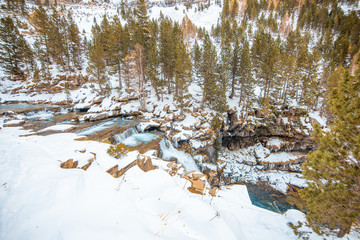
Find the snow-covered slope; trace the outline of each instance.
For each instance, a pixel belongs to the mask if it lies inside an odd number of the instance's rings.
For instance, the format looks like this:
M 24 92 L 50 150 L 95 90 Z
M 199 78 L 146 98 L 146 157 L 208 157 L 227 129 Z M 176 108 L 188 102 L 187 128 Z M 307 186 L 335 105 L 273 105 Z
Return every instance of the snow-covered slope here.
M 145 173 L 137 167 L 133 167 L 122 177 L 117 179 L 106 173 L 107 169 L 117 163 L 121 164 L 135 158 L 137 153 L 133 152 L 124 159 L 116 160 L 106 154 L 107 144 L 85 141 L 74 141 L 77 135 L 68 133 L 40 136 L 18 137 L 29 132 L 15 128 L 4 128 L 0 130 L 0 204 L 0 239 L 156 239 L 160 238 L 169 239 L 296 239 L 294 232 L 287 224 L 291 220 L 304 220 L 304 215 L 294 209 L 283 215 L 277 214 L 251 205 L 245 186 L 223 187 L 213 199 L 210 195 L 204 196 L 193 194 L 186 190 L 190 183 L 177 175 L 173 177 L 160 168 Z M 86 172 L 80 169 L 61 169 L 59 161 L 64 161 L 69 158 L 76 160 L 80 150 L 97 154 L 96 160 Z

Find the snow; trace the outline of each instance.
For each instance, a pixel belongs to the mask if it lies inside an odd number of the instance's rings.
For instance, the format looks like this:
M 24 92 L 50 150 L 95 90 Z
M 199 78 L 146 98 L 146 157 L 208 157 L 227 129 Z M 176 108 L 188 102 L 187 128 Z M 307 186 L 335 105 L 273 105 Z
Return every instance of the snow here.
M 160 124 L 153 121 L 149 121 L 151 122 L 143 122 L 138 124 L 137 127 L 136 127 L 138 131 L 143 132 L 147 129 L 151 127 L 160 127 Z
M 177 22 L 181 24 L 181 23 L 186 13 L 190 20 L 198 27 L 204 27 L 207 31 L 211 30 L 212 25 L 216 25 L 221 12 L 221 7 L 217 5 L 212 4 L 209 8 L 204 8 L 204 11 L 197 11 L 197 5 L 193 5 L 188 11 L 185 6 L 181 4 L 176 6 L 178 10 L 176 10 L 175 6 L 171 7 L 163 7 L 155 6 L 151 8 L 149 12 L 150 18 L 156 19 L 160 17 L 160 12 L 166 17 L 168 17 Z
M 299 157 L 298 155 L 297 155 L 285 152 L 281 152 L 279 153 L 273 153 L 271 154 L 267 157 L 262 159 L 261 161 L 269 163 L 285 163 L 290 161 L 294 161 L 300 158 Z
M 278 138 L 270 138 L 266 145 L 268 147 L 270 147 L 280 149 L 283 143 L 283 141 Z
M 37 132 L 53 131 L 64 131 L 73 127 L 74 127 L 74 125 L 68 124 L 57 124 L 59 125 L 54 125 L 43 129 Z
M 107 144 L 87 141 L 74 141 L 76 134 L 66 133 L 43 136 L 18 137 L 29 132 L 16 128 L 3 128 L 0 132 L 0 172 L 1 189 L 0 194 L 0 239 L 152 239 L 188 239 L 297 239 L 287 224 L 289 216 L 280 215 L 251 205 L 245 186 L 231 186 L 218 191 L 218 197 L 195 195 L 185 189 L 191 184 L 178 175 L 172 177 L 161 169 L 145 172 L 134 166 L 120 178 L 116 180 L 105 171 L 121 161 L 124 165 L 136 158 L 138 152 L 133 152 L 120 161 L 114 159 L 106 154 Z M 60 169 L 60 162 L 70 158 L 85 162 L 92 156 L 91 152 L 96 153 L 96 160 L 86 172 L 80 169 Z
M 317 111 L 315 112 L 311 112 L 309 113 L 309 117 L 314 119 L 321 125 L 319 126 L 326 127 L 327 125 L 327 119 L 325 117 L 321 117 L 319 112 Z

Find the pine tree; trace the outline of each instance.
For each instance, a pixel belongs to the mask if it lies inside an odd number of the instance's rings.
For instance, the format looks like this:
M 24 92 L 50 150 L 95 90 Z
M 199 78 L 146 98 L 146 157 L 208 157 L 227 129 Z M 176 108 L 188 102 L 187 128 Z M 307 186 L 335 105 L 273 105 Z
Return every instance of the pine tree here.
M 31 16 L 30 21 L 35 28 L 36 30 L 39 34 L 39 45 L 40 43 L 45 46 L 45 54 L 42 59 L 46 61 L 48 66 L 50 64 L 49 47 L 49 39 L 48 35 L 49 27 L 49 17 L 47 14 L 45 9 L 41 6 L 38 8 L 36 8 Z
M 251 105 L 254 99 L 254 80 L 252 74 L 252 68 L 250 56 L 250 50 L 249 45 L 247 41 L 246 40 L 242 49 L 241 48 L 239 74 L 238 72 L 239 78 L 239 108 L 242 104 L 246 111 Z
M 110 60 L 109 64 L 111 69 L 111 72 L 118 75 L 119 89 L 123 88 L 122 87 L 122 66 L 124 62 L 125 58 L 129 51 L 130 45 L 130 38 L 128 30 L 127 25 L 123 28 L 119 18 L 115 16 L 112 21 L 111 25 L 110 46 L 109 50 L 110 52 Z
M 335 229 L 339 229 L 338 237 L 342 237 L 349 232 L 352 225 L 359 217 L 360 209 L 360 104 L 359 106 L 360 98 L 359 94 L 360 90 L 360 78 L 359 71 L 355 77 L 350 76 L 347 70 L 342 70 L 343 73 L 336 86 L 331 92 L 329 100 L 330 108 L 334 118 L 331 126 L 331 131 L 323 134 L 319 126 L 316 126 L 313 135 L 319 146 L 317 151 L 308 153 L 308 159 L 303 165 L 303 176 L 309 181 L 307 186 L 300 194 L 307 204 L 307 219 L 313 229 L 321 234 L 326 226 Z
M 75 23 L 71 13 L 70 11 L 68 15 L 68 20 L 67 33 L 69 53 L 72 64 L 75 68 L 79 69 L 81 68 L 82 60 L 82 51 L 83 49 L 80 34 L 80 32 L 76 23 Z
M 176 32 L 172 23 L 170 19 L 166 18 L 161 21 L 160 26 L 160 36 L 159 53 L 161 69 L 161 73 L 162 73 L 168 89 L 169 95 L 172 91 L 175 62 L 176 47 L 174 39 L 174 32 Z
M 55 62 L 55 63 L 64 68 L 68 66 L 69 62 L 67 60 L 66 55 L 68 54 L 67 50 L 66 41 L 66 23 L 64 19 L 58 13 L 55 8 L 52 8 L 52 13 L 49 18 L 47 33 L 48 41 L 47 43 L 48 49 L 49 54 Z
M 229 15 L 229 6 L 230 8 L 229 4 L 229 0 L 224 0 L 224 2 L 222 12 L 222 19 L 226 19 Z
M 200 72 L 201 54 L 201 49 L 196 39 L 195 40 L 195 44 L 194 42 L 193 48 L 191 54 L 193 62 L 194 67 L 193 68 L 196 76 L 199 77 L 200 77 Z
M 190 82 L 191 76 L 191 61 L 189 53 L 188 53 L 184 42 L 182 38 L 182 36 L 180 36 L 176 48 L 176 52 L 175 67 L 174 71 L 175 75 L 175 87 L 176 85 L 175 94 L 175 98 L 182 112 L 185 106 L 184 104 L 186 99 L 190 97 L 188 93 L 188 87 L 191 81 Z
M 23 80 L 25 79 L 24 70 L 28 62 L 33 66 L 32 59 L 32 52 L 31 48 L 24 38 L 20 33 L 12 18 L 10 16 L 0 19 L 0 41 L 1 39 L 0 48 L 0 64 L 7 74 L 14 76 Z
M 94 36 L 93 37 L 93 41 L 90 47 L 89 57 L 89 61 L 87 69 L 88 74 L 91 76 L 90 80 L 98 84 L 100 90 L 99 94 L 102 95 L 105 93 L 104 90 L 104 85 L 106 84 L 107 80 L 107 74 L 105 60 L 105 53 L 99 39 Z
M 144 66 L 144 62 L 143 64 L 145 58 L 144 53 L 144 48 L 138 42 L 135 46 L 135 62 L 136 66 L 137 78 L 136 82 L 139 99 L 140 105 L 142 111 L 146 111 L 146 94 L 144 76 L 145 74 L 143 66 Z
M 301 79 L 301 83 L 302 93 L 299 101 L 310 109 L 314 109 L 317 105 L 320 92 L 319 80 L 318 71 L 318 64 L 320 56 L 319 57 L 320 54 L 316 51 L 313 52 L 315 53 L 305 53 L 306 55 L 305 62 L 302 63 L 303 69 L 303 75 Z
M 147 49 L 147 43 L 150 37 L 149 20 L 146 0 L 137 0 L 136 4 L 135 13 L 135 20 L 134 41 L 139 44 L 144 48 L 146 55 Z
M 237 78 L 240 61 L 240 49 L 239 42 L 238 38 L 236 38 L 231 55 L 231 60 L 230 64 L 231 70 L 231 79 L 232 77 L 231 86 L 231 90 L 230 99 L 232 99 L 234 97 L 235 93 L 236 77 Z
M 231 45 L 230 40 L 227 36 L 222 43 L 221 46 L 219 66 L 218 72 L 219 70 L 219 81 L 220 87 L 222 92 L 226 95 L 226 94 L 228 88 L 230 78 L 231 80 L 232 73 L 232 69 L 231 58 L 228 56 L 231 56 Z
M 160 78 L 159 73 L 160 64 L 159 53 L 158 44 L 157 46 L 158 38 L 158 27 L 157 22 L 153 21 L 151 25 L 152 25 L 151 32 L 151 36 L 148 43 L 148 55 L 147 57 L 148 63 L 146 67 L 146 73 L 149 78 L 154 89 L 158 100 L 163 96 L 163 89 L 162 89 L 164 84 L 162 79 Z
M 105 56 L 105 62 L 106 66 L 112 65 L 111 64 L 112 52 L 112 48 L 114 36 L 114 30 L 109 21 L 106 15 L 104 15 L 100 25 L 99 28 L 99 32 L 98 30 L 96 38 L 97 37 L 103 49 Z
M 217 56 L 215 47 L 212 43 L 210 38 L 208 34 L 206 34 L 205 37 L 202 49 L 203 49 L 201 63 L 201 67 L 200 69 L 203 80 L 202 84 L 203 94 L 202 102 L 203 104 L 208 103 L 210 103 L 214 101 L 214 94 L 217 89 L 215 72 L 217 63 Z

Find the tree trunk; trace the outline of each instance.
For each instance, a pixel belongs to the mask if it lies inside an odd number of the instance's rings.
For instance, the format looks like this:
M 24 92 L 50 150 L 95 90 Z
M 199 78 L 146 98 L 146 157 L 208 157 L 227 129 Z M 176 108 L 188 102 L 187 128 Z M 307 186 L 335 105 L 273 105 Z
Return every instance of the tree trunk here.
M 121 61 L 119 61 L 118 64 L 118 77 L 120 91 L 122 88 L 121 73 Z
M 339 231 L 337 235 L 338 238 L 340 238 L 344 237 L 344 235 L 349 233 L 350 232 L 350 228 L 352 227 L 348 226 L 341 226 Z
M 231 93 L 229 97 L 231 100 L 234 96 L 235 92 L 235 74 L 234 72 L 232 78 Z

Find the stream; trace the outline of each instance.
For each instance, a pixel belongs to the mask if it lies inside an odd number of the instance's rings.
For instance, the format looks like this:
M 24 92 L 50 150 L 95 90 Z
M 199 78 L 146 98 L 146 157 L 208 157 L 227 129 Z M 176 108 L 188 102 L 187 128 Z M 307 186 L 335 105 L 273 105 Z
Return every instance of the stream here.
M 126 129 L 119 133 L 118 132 L 111 136 L 115 143 L 122 143 L 130 147 L 141 146 L 157 139 L 161 138 L 159 145 L 161 158 L 168 160 L 178 159 L 176 160 L 183 165 L 185 171 L 200 171 L 193 158 L 187 153 L 177 150 L 162 132 L 138 132 L 136 126 L 141 120 L 121 118 L 117 117 L 95 122 L 81 122 L 77 120 L 86 113 L 72 112 L 65 109 L 61 109 L 57 106 L 47 104 L 39 105 L 35 105 L 23 103 L 17 104 L 0 104 L 0 113 L 5 114 L 10 111 L 19 113 L 26 119 L 27 123 L 32 130 L 37 131 L 53 125 L 64 124 L 71 124 L 75 126 L 75 130 L 73 132 L 81 136 L 90 136 L 101 135 L 101 133 L 112 128 L 119 128 Z M 267 184 L 255 184 L 247 183 L 239 183 L 247 186 L 249 196 L 253 205 L 275 212 L 282 213 L 290 209 L 297 209 L 286 201 L 286 195 L 274 189 Z

